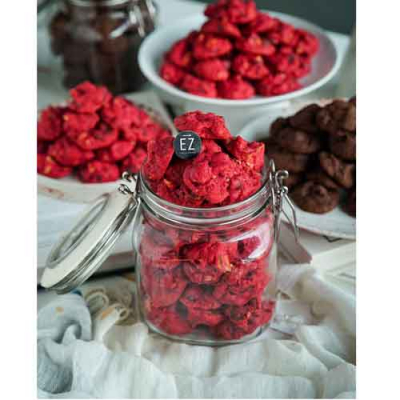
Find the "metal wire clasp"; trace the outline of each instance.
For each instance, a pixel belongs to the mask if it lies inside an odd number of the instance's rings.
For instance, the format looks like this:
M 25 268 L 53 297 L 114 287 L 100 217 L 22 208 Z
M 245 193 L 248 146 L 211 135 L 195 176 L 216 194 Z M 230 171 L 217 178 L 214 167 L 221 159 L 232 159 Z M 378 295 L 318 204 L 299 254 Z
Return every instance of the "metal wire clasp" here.
M 119 192 L 125 195 L 129 195 L 133 196 L 137 201 L 138 199 L 138 178 L 137 174 L 133 174 L 127 171 L 126 171 L 124 172 L 123 172 L 121 177 L 122 179 L 132 185 L 128 185 L 124 183 L 121 183 L 118 188 Z
M 284 180 L 288 178 L 289 174 L 287 170 L 280 170 L 276 171 L 274 160 L 269 161 L 268 176 L 268 182 L 269 182 L 272 200 L 272 204 L 275 220 L 274 224 L 275 240 L 279 240 L 280 226 L 280 219 L 282 214 L 283 214 L 292 227 L 297 242 L 300 234 L 299 233 L 297 223 L 296 211 L 293 204 L 288 195 L 288 188 L 284 184 Z M 289 217 L 284 208 L 284 203 L 285 201 L 291 211 L 292 217 Z

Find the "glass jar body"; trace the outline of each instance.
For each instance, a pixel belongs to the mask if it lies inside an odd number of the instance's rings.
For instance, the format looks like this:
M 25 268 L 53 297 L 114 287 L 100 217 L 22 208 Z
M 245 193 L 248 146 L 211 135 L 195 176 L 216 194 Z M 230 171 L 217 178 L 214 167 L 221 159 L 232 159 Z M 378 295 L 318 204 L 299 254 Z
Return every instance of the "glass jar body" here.
M 154 30 L 155 9 L 151 0 L 97 0 L 63 0 L 51 21 L 49 27 L 52 51 L 56 55 L 61 56 L 64 69 L 64 85 L 69 88 L 87 80 L 97 84 L 105 85 L 115 94 L 123 93 L 137 90 L 145 81 L 138 65 L 137 56 L 140 44 L 146 35 Z
M 246 203 L 217 209 L 187 209 L 178 206 L 166 207 L 157 203 L 157 199 L 141 195 L 142 202 L 134 224 L 133 242 L 136 255 L 136 266 L 139 312 L 150 329 L 172 339 L 197 344 L 216 345 L 246 341 L 258 335 L 273 318 L 276 298 L 276 246 L 274 236 L 274 216 L 267 191 L 263 189 Z

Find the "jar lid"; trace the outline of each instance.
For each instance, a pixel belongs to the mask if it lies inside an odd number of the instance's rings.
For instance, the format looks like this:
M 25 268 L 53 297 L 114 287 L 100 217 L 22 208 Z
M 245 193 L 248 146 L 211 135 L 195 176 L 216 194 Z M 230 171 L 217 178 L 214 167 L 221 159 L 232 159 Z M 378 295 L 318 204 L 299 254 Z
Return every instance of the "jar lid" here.
M 101 196 L 90 208 L 73 228 L 73 229 L 61 238 L 52 249 L 47 260 L 45 269 L 41 278 L 41 285 L 46 288 L 54 290 L 58 293 L 66 293 L 71 291 L 87 280 L 100 266 L 110 253 L 115 243 L 133 219 L 138 202 L 134 196 L 127 196 L 116 190 L 115 192 Z

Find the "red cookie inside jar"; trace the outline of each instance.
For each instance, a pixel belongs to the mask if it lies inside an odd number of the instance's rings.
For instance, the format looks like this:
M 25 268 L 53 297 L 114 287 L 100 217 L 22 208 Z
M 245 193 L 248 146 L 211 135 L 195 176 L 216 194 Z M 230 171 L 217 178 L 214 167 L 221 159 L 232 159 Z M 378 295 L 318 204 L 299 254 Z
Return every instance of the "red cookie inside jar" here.
M 301 88 L 300 79 L 311 72 L 312 61 L 319 49 L 319 40 L 313 33 L 301 29 L 258 10 L 254 0 L 217 0 L 212 4 L 207 6 L 204 13 L 208 19 L 200 28 L 175 42 L 165 53 L 159 71 L 161 77 L 170 84 L 188 93 L 202 97 L 238 100 L 249 99 L 256 95 L 268 97 L 281 95 Z M 289 75 L 282 80 L 282 73 Z
M 250 143 L 240 137 L 233 137 L 226 126 L 223 118 L 214 114 L 194 111 L 175 118 L 175 125 L 179 130 L 196 134 L 201 143 L 198 153 L 184 160 L 173 144 L 181 137 L 148 142 L 148 156 L 143 166 L 139 184 L 144 203 L 140 219 L 136 223 L 134 240 L 137 244 L 137 267 L 141 308 L 145 321 L 158 332 L 173 338 L 186 339 L 199 343 L 221 343 L 246 340 L 261 332 L 263 327 L 271 321 L 275 305 L 275 282 L 276 270 L 274 238 L 274 220 L 267 183 L 264 162 L 264 144 L 255 142 Z

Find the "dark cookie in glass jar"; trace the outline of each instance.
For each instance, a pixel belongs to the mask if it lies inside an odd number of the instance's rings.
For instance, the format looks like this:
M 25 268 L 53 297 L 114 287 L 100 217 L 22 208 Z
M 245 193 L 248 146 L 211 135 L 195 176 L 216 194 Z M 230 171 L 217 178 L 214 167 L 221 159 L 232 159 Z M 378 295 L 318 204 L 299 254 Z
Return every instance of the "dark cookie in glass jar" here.
M 341 160 L 334 155 L 326 152 L 321 152 L 319 155 L 320 164 L 325 173 L 337 182 L 341 187 L 348 189 L 354 186 L 355 182 L 355 165 L 353 164 L 347 163 Z
M 299 185 L 291 192 L 290 196 L 297 206 L 303 210 L 312 213 L 323 214 L 333 210 L 339 203 L 339 194 L 338 190 L 330 189 L 314 181 L 308 181 Z
M 342 130 L 338 130 L 338 131 L 330 135 L 329 140 L 329 147 L 333 154 L 342 159 L 350 161 L 354 161 L 356 158 L 356 134 L 351 132 Z

